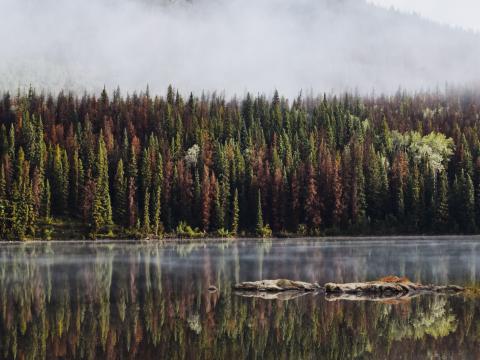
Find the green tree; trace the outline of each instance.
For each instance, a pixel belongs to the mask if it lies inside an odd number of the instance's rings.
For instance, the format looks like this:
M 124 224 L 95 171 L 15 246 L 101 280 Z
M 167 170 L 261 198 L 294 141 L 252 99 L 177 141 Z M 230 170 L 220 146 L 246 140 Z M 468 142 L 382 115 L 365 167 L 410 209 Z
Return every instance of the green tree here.
M 239 202 L 238 195 L 238 190 L 236 187 L 235 189 L 232 207 L 232 215 L 231 217 L 232 221 L 231 226 L 231 230 L 232 234 L 237 235 L 240 221 L 239 215 L 240 216 Z
M 120 158 L 118 162 L 113 185 L 114 203 L 114 219 L 117 224 L 122 225 L 126 225 L 127 199 L 127 186 L 124 171 L 123 160 Z
M 50 221 L 51 211 L 51 193 L 50 184 L 48 179 L 45 179 L 45 184 L 43 188 L 41 203 L 41 216 L 45 219 L 46 223 Z
M 259 188 L 257 196 L 257 210 L 256 215 L 257 213 L 256 226 L 256 231 L 257 235 L 259 235 L 263 234 L 263 230 L 264 226 L 263 217 L 262 203 L 261 196 L 261 191 Z
M 98 139 L 95 179 L 95 196 L 92 213 L 93 217 L 92 226 L 94 235 L 103 227 L 112 224 L 112 212 L 109 188 L 108 161 L 107 156 L 107 152 L 102 132 L 101 132 Z
M 436 195 L 435 208 L 435 222 L 437 227 L 440 232 L 446 231 L 448 226 L 449 220 L 449 213 L 448 192 L 449 194 L 448 181 L 446 171 L 441 171 L 438 176 L 438 183 Z
M 148 190 L 144 192 L 144 202 L 143 213 L 142 230 L 145 235 L 148 235 L 150 232 L 150 193 Z

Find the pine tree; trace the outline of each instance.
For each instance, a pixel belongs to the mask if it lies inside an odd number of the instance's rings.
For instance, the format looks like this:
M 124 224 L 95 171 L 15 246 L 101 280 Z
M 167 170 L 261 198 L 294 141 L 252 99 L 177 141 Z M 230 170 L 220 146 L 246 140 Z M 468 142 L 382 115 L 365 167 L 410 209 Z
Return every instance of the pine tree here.
M 220 198 L 220 186 L 214 175 L 212 173 L 211 179 L 210 188 L 213 189 L 212 197 L 213 207 L 213 217 L 212 221 L 213 229 L 217 231 L 224 228 L 224 214 L 223 209 Z
M 15 151 L 15 130 L 13 124 L 10 127 L 9 132 L 8 145 L 8 149 L 7 153 L 11 161 L 14 161 L 16 152 Z
M 418 167 L 415 165 L 413 169 L 410 173 L 408 178 L 405 197 L 405 211 L 410 225 L 412 230 L 418 229 L 418 226 L 420 222 L 419 215 L 420 193 L 420 189 Z
M 140 196 L 143 202 L 146 196 L 146 193 L 150 191 L 151 181 L 152 175 L 151 171 L 151 167 L 149 151 L 145 148 L 142 153 L 141 163 L 140 170 L 140 183 L 141 187 L 139 196 Z M 143 203 L 143 207 L 145 206 Z
M 55 215 L 63 215 L 66 208 L 66 204 L 67 194 L 65 194 L 66 187 L 64 183 L 65 179 L 62 158 L 62 151 L 58 143 L 55 148 L 53 153 L 52 186 L 52 205 Z
M 130 147 L 129 161 L 127 171 L 127 199 L 128 219 L 128 223 L 130 228 L 132 228 L 136 225 L 137 221 L 138 208 L 137 197 L 137 165 L 136 154 L 135 149 L 133 144 L 131 144 Z
M 69 176 L 70 172 L 69 170 L 70 166 L 69 161 L 66 150 L 63 150 L 62 153 L 62 178 L 61 182 L 62 186 L 61 197 L 62 208 L 65 213 L 68 211 L 69 205 L 68 207 L 69 191 L 70 187 L 69 186 Z
M 464 211 L 463 215 L 464 223 L 464 231 L 471 233 L 475 231 L 475 199 L 473 183 L 469 174 L 467 172 L 464 177 L 462 198 L 464 206 Z
M 339 155 L 337 155 L 335 160 L 333 176 L 333 201 L 332 218 L 332 222 L 335 227 L 339 226 L 342 218 L 344 209 L 344 205 L 342 201 L 343 197 L 343 188 L 340 171 L 341 165 L 341 160 Z
M 318 232 L 321 223 L 320 208 L 318 193 L 317 188 L 317 182 L 315 177 L 313 165 L 309 162 L 307 169 L 307 175 L 306 192 L 305 207 L 306 221 L 311 231 L 315 233 Z
M 448 180 L 446 172 L 444 170 L 438 174 L 438 183 L 436 195 L 435 206 L 435 223 L 438 231 L 442 232 L 446 230 L 448 225 L 449 219 L 449 215 L 448 192 L 449 192 L 448 185 Z
M 73 154 L 72 160 L 72 164 L 70 186 L 70 198 L 69 202 L 70 212 L 74 214 L 80 203 L 81 194 L 81 190 L 83 186 L 84 177 L 84 173 L 83 164 L 81 159 L 77 150 Z
M 211 196 L 210 181 L 209 170 L 207 166 L 204 166 L 204 169 L 202 183 L 202 226 L 204 231 L 208 232 L 210 223 Z
M 256 230 L 256 234 L 259 235 L 263 235 L 264 224 L 263 221 L 263 215 L 262 204 L 261 195 L 261 191 L 259 188 L 257 198 L 257 213 Z
M 144 201 L 143 214 L 142 229 L 144 234 L 147 235 L 150 233 L 150 193 L 147 189 L 144 194 Z
M 234 197 L 232 207 L 232 213 L 231 220 L 232 218 L 231 229 L 231 233 L 235 235 L 239 232 L 238 231 L 240 220 L 239 218 L 240 214 L 239 203 L 238 194 L 238 190 L 239 189 L 235 188 Z
M 153 198 L 151 202 L 152 206 L 151 213 L 151 217 L 153 225 L 153 230 L 155 235 L 158 236 L 163 232 L 163 225 L 161 221 L 161 213 L 162 207 L 161 203 L 162 199 L 163 168 L 162 158 L 161 154 L 158 154 L 156 169 L 155 173 L 153 177 Z
M 99 231 L 103 227 L 112 224 L 112 212 L 109 188 L 108 161 L 106 148 L 102 131 L 99 136 L 97 150 L 96 172 L 95 177 L 95 196 L 92 213 L 93 217 L 92 225 L 94 234 Z
M 153 201 L 153 219 L 152 217 L 153 223 L 153 230 L 155 235 L 158 236 L 162 233 L 163 227 L 161 223 L 161 185 L 157 184 L 154 194 Z
M 3 163 L 1 163 L 0 166 L 0 200 L 7 200 L 7 187 L 5 169 Z
M 124 171 L 123 160 L 120 158 L 118 162 L 113 185 L 114 202 L 114 218 L 116 223 L 122 225 L 126 224 L 127 198 L 127 186 Z
M 48 179 L 45 179 L 45 184 L 43 188 L 41 203 L 41 216 L 45 219 L 46 223 L 50 221 L 51 211 L 51 193 L 50 184 Z

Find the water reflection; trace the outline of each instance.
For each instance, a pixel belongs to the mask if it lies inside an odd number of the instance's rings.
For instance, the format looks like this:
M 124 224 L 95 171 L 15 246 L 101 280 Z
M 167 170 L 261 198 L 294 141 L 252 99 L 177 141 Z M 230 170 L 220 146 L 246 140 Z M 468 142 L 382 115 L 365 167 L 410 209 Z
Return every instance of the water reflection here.
M 296 240 L 222 242 L 208 245 L 199 243 L 161 245 L 157 243 L 88 243 L 0 244 L 0 358 L 36 359 L 47 358 L 167 359 L 178 358 L 237 358 L 298 359 L 318 357 L 330 359 L 359 358 L 410 358 L 427 357 L 450 358 L 480 358 L 480 303 L 476 298 L 460 296 L 423 296 L 404 302 L 368 302 L 332 301 L 313 294 L 294 298 L 272 300 L 239 296 L 230 288 L 234 282 L 282 277 L 322 283 L 329 281 L 344 282 L 372 279 L 388 274 L 407 276 L 416 281 L 444 284 L 475 285 L 479 277 L 480 241 L 458 238 L 453 241 L 401 239 L 394 242 L 366 241 L 327 242 Z M 207 290 L 212 283 L 220 290 L 213 294 Z

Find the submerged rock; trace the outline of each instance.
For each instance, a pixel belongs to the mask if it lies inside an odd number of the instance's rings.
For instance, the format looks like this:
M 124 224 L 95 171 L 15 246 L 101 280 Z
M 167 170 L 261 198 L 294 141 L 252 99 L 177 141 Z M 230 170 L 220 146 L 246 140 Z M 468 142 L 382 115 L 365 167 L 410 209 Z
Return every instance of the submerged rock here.
M 314 284 L 300 281 L 296 281 L 284 279 L 278 279 L 274 280 L 265 280 L 250 282 L 244 282 L 234 285 L 235 290 L 251 291 L 268 292 L 298 291 L 314 291 L 320 288 L 318 284 Z

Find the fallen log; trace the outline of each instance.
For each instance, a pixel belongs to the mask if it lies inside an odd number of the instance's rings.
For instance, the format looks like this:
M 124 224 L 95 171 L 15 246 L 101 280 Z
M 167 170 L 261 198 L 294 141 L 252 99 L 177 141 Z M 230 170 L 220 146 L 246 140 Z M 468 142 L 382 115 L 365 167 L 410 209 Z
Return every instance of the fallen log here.
M 408 279 L 394 276 L 388 276 L 390 277 L 383 278 L 373 281 L 368 282 L 346 283 L 329 283 L 325 284 L 325 290 L 326 294 L 353 294 L 362 295 L 366 294 L 370 295 L 379 296 L 383 295 L 388 296 L 430 292 L 431 293 L 454 293 L 463 292 L 465 289 L 459 286 L 453 285 L 440 286 L 434 285 L 426 285 L 412 282 Z
M 235 290 L 251 291 L 268 292 L 298 291 L 314 291 L 319 289 L 321 287 L 317 284 L 314 284 L 306 282 L 289 280 L 285 279 L 277 279 L 275 280 L 265 280 L 250 282 L 242 282 L 234 285 Z
M 316 292 L 309 291 L 305 291 L 291 290 L 275 292 L 257 291 L 252 291 L 238 290 L 234 292 L 235 295 L 248 298 L 257 298 L 265 300 L 275 300 L 286 301 L 291 300 L 308 295 L 316 295 Z
M 459 286 L 453 285 L 440 286 L 415 283 L 406 278 L 402 278 L 394 276 L 389 276 L 373 281 L 367 282 L 345 283 L 327 283 L 323 288 L 316 283 L 311 283 L 284 279 L 270 280 L 264 280 L 249 282 L 241 282 L 233 286 L 238 296 L 261 298 L 267 300 L 290 300 L 309 292 L 319 293 L 324 291 L 327 301 L 349 300 L 354 301 L 378 301 L 396 303 L 407 301 L 414 297 L 424 294 L 432 293 L 447 294 L 454 294 L 467 291 L 467 289 Z

